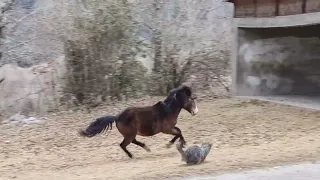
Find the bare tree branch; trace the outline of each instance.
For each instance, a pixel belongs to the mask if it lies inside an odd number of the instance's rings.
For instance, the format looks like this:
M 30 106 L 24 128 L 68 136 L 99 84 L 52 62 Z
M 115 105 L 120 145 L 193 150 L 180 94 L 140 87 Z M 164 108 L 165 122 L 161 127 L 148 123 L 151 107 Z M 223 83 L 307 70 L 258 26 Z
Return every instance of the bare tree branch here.
M 38 36 L 33 38 L 27 41 L 21 42 L 11 47 L 9 47 L 5 50 L 8 51 L 5 53 L 7 53 L 11 50 L 23 45 L 27 45 L 26 44 L 31 42 L 39 38 L 42 38 L 40 37 L 44 35 L 40 35 Z
M 11 29 L 9 30 L 12 30 L 16 27 L 22 22 L 26 19 L 29 18 L 35 14 L 40 12 L 41 11 L 45 9 L 37 9 L 35 10 L 34 11 L 30 13 L 15 21 L 14 23 L 10 24 L 12 26 L 8 27 Z

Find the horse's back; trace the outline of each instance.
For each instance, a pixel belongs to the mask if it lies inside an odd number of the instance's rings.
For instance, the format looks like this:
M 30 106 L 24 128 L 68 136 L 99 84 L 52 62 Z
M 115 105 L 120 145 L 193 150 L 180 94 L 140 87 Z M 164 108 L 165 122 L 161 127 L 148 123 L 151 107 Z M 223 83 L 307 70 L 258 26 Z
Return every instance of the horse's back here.
M 151 136 L 160 132 L 159 121 L 159 115 L 156 109 L 152 106 L 148 106 L 144 107 L 129 107 L 124 110 L 118 117 L 118 121 L 117 123 L 121 124 L 136 130 L 137 134 L 143 136 Z

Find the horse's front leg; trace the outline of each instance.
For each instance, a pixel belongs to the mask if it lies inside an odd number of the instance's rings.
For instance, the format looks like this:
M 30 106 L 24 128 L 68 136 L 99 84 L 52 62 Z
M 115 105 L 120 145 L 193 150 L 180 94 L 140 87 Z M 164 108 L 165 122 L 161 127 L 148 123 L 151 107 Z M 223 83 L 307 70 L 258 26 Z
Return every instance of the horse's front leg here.
M 177 127 L 175 127 L 173 128 L 169 130 L 169 129 L 166 131 L 163 132 L 166 134 L 171 134 L 175 136 L 171 139 L 167 145 L 167 148 L 170 148 L 172 145 L 172 143 L 173 145 L 178 138 L 179 138 L 179 139 L 182 143 L 184 146 L 186 143 L 186 142 L 183 136 L 181 130 Z

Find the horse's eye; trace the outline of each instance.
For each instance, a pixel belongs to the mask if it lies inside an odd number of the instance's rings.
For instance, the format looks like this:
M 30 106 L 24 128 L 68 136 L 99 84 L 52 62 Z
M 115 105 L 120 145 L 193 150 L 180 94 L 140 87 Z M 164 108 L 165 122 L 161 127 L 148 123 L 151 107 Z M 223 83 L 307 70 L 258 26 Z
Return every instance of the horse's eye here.
M 197 97 L 191 97 L 191 100 L 193 100 L 197 99 Z

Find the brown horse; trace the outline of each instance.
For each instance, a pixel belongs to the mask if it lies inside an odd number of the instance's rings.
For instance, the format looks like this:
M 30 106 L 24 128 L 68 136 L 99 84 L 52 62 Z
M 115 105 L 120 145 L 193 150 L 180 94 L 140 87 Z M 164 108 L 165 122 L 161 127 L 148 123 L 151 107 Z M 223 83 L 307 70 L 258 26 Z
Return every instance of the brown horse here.
M 112 129 L 112 124 L 114 121 L 119 132 L 123 135 L 124 139 L 121 143 L 120 146 L 131 159 L 133 155 L 125 148 L 131 143 L 135 144 L 143 148 L 150 153 L 150 149 L 143 143 L 136 140 L 136 135 L 145 136 L 152 136 L 161 132 L 167 134 L 171 134 L 175 136 L 173 138 L 166 147 L 169 147 L 179 138 L 183 145 L 186 143 L 180 129 L 176 126 L 178 116 L 182 108 L 184 109 L 193 115 L 196 115 L 198 111 L 192 91 L 190 87 L 183 85 L 175 89 L 171 90 L 169 96 L 162 102 L 160 101 L 153 106 L 137 107 L 131 107 L 127 108 L 122 112 L 116 116 L 109 116 L 98 118 L 88 126 L 86 130 L 80 130 L 80 136 L 90 137 L 94 136 L 105 130 Z

